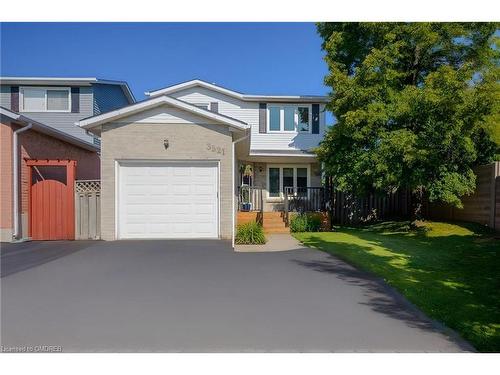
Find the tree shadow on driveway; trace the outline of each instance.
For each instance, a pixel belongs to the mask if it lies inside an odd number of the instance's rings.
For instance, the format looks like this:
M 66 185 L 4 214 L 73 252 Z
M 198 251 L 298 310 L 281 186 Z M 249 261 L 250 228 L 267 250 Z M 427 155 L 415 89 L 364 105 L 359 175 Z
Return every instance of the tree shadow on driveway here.
M 55 260 L 74 253 L 99 243 L 99 241 L 29 241 L 18 243 L 1 243 L 0 247 L 1 261 L 1 278 L 5 277 Z
M 385 283 L 385 281 L 367 272 L 359 270 L 333 255 L 328 255 L 326 259 L 307 261 L 294 259 L 293 262 L 299 265 L 313 270 L 318 272 L 331 274 L 348 284 L 357 286 L 361 288 L 366 299 L 365 303 L 361 300 L 358 304 L 370 307 L 375 312 L 402 321 L 410 327 L 430 332 L 440 332 L 446 335 L 448 339 L 458 345 L 462 350 L 469 351 L 475 351 L 475 349 L 455 332 L 437 321 L 431 319 L 410 302 L 402 295 L 394 289 Z

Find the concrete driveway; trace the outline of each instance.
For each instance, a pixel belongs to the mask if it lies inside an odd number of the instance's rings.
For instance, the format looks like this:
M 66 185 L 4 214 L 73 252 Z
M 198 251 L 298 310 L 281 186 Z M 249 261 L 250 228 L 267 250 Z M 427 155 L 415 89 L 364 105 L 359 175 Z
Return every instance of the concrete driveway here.
M 9 275 L 1 279 L 2 344 L 4 348 L 44 345 L 60 346 L 65 352 L 220 352 L 327 352 L 331 351 L 352 352 L 414 352 L 453 352 L 471 349 L 467 344 L 442 332 L 440 328 L 379 281 L 322 252 L 303 248 L 291 251 L 267 253 L 236 253 L 223 241 L 185 241 L 135 241 L 93 242 L 67 255 Z

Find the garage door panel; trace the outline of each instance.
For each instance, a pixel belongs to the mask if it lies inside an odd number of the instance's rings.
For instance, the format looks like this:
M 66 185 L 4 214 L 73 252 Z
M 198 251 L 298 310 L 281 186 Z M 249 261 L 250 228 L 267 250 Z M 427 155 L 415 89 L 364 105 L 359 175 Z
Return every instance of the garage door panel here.
M 149 165 L 142 163 L 138 165 L 120 165 L 119 192 L 119 213 L 118 232 L 120 238 L 218 238 L 218 204 L 217 187 L 218 181 L 217 164 L 208 165 L 196 162 L 194 163 L 169 163 Z

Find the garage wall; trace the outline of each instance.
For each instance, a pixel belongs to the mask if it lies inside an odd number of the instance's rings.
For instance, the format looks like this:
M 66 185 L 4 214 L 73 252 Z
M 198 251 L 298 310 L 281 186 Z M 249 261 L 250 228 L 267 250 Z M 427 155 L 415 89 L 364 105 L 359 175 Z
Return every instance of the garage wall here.
M 101 139 L 101 176 L 102 181 L 101 190 L 101 235 L 103 240 L 115 240 L 115 160 L 220 160 L 220 215 L 220 224 L 221 238 L 230 239 L 232 234 L 231 227 L 232 223 L 231 154 L 232 136 L 227 126 L 197 123 L 163 123 L 126 122 L 103 124 Z M 165 150 L 164 139 L 168 139 L 169 147 Z

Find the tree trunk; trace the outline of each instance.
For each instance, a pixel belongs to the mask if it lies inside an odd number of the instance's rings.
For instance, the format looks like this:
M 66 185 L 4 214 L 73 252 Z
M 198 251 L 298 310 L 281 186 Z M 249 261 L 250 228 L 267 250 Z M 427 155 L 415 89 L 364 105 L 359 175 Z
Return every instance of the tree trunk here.
M 422 214 L 423 208 L 423 186 L 419 186 L 413 191 L 413 195 L 415 200 L 412 203 L 413 208 L 412 211 L 412 224 L 414 224 L 418 221 L 424 220 L 423 219 L 423 212 Z

